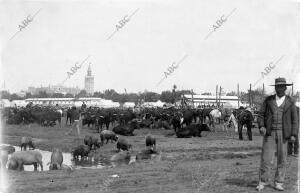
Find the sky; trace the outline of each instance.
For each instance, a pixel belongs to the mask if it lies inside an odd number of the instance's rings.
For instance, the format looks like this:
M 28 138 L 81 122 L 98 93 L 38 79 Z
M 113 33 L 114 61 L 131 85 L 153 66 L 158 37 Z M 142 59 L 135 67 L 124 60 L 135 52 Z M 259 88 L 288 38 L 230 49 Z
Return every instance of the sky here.
M 26 90 L 30 86 L 45 86 L 61 84 L 65 86 L 78 86 L 83 89 L 84 85 L 84 77 L 90 64 L 95 80 L 94 91 L 102 91 L 106 89 L 114 89 L 119 92 L 134 92 L 170 90 L 174 84 L 180 89 L 193 89 L 195 93 L 208 92 L 215 93 L 216 85 L 220 85 L 225 92 L 236 91 L 238 83 L 241 91 L 249 90 L 249 85 L 258 82 L 253 89 L 261 87 L 264 82 L 266 91 L 271 92 L 275 89 L 271 85 L 277 77 L 285 77 L 288 82 L 295 82 L 295 89 L 299 91 L 300 57 L 300 1 L 280 0 L 206 0 L 163 0 L 109 0 L 93 1 L 89 0 L 79 1 L 44 0 L 40 1 L 21 1 L 1 0 L 0 5 L 0 24 L 1 86 L 5 82 L 6 88 L 11 92 Z M 86 62 L 68 79 L 63 83 L 71 69 L 76 62 L 80 63 L 87 58 Z M 19 26 L 25 18 L 33 19 L 20 31 Z M 162 81 L 172 64 L 176 64 L 177 68 Z M 116 31 L 118 23 L 125 18 L 127 22 Z M 264 69 L 271 64 L 273 68 L 267 73 Z M 262 72 L 266 73 L 263 78 Z

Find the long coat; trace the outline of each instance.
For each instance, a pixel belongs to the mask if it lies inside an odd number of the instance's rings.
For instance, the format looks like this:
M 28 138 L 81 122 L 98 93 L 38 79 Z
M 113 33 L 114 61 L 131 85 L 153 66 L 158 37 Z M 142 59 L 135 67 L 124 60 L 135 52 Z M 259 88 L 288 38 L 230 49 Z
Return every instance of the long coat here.
M 296 137 L 297 139 L 299 128 L 299 124 L 296 107 L 294 100 L 289 96 L 286 96 L 285 101 L 285 103 L 283 109 L 283 121 L 282 119 L 283 127 L 283 138 L 287 140 L 292 136 Z M 258 122 L 259 128 L 264 127 L 266 128 L 266 136 L 270 136 L 271 135 L 272 125 L 272 112 L 274 112 L 274 108 L 275 108 L 274 104 L 274 100 L 276 100 L 276 95 L 272 95 L 267 97 L 263 103 L 263 104 L 259 113 L 258 120 Z

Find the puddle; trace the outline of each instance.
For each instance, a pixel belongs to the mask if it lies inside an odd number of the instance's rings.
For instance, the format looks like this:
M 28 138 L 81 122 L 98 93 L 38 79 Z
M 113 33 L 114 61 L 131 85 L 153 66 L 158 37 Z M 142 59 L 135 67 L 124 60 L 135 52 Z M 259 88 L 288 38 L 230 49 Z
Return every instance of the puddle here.
M 73 155 L 72 157 L 71 153 L 64 153 L 63 151 L 63 164 L 69 166 L 74 169 L 96 169 L 108 167 L 112 167 L 112 164 L 109 159 L 102 157 L 95 159 L 92 157 L 88 159 L 80 160 L 82 159 L 77 160 L 73 160 Z M 47 165 L 50 161 L 52 152 L 40 150 L 41 149 L 34 149 L 41 153 L 43 158 L 43 169 L 44 171 L 48 171 L 49 169 L 49 165 Z M 32 165 L 24 165 L 24 170 L 27 171 L 34 171 L 34 166 Z M 15 149 L 15 151 L 21 151 L 20 147 L 18 146 L 13 146 Z M 10 145 L 8 144 L 1 144 L 1 146 L 4 145 Z M 38 167 L 38 171 L 40 171 L 40 167 Z M 9 155 L 9 159 L 10 157 L 12 155 Z
M 89 157 L 88 159 L 78 160 L 74 160 L 72 154 L 70 153 L 64 153 L 63 151 L 63 165 L 69 166 L 73 169 L 99 169 L 113 167 L 128 165 L 129 165 L 136 162 L 137 161 L 142 161 L 140 160 L 136 160 L 136 154 L 128 154 L 125 152 L 121 152 L 117 153 L 111 157 L 100 156 L 94 157 Z M 52 152 L 38 149 L 34 149 L 38 151 L 42 154 L 43 168 L 44 171 L 49 171 L 49 165 L 47 165 L 50 161 Z M 157 158 L 161 159 L 161 154 L 159 157 L 157 153 L 152 155 L 146 157 L 148 158 L 145 159 L 152 160 L 157 160 Z M 34 171 L 34 166 L 32 165 L 24 165 L 24 170 L 27 171 Z M 20 147 L 18 146 L 13 146 L 15 149 L 15 151 L 21 151 Z M 11 146 L 8 144 L 0 144 L 0 146 Z M 40 171 L 41 167 L 38 167 L 38 171 Z M 11 155 L 12 154 L 9 154 L 9 159 Z

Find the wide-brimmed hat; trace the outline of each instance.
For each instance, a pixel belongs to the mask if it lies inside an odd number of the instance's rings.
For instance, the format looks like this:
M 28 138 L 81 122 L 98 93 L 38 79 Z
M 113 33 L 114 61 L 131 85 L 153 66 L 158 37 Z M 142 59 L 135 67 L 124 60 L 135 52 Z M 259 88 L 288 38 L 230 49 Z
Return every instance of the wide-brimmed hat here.
M 275 84 L 273 85 L 269 85 L 271 86 L 282 85 L 289 86 L 293 85 L 290 83 L 286 83 L 286 79 L 284 78 L 278 77 L 280 78 L 276 78 L 275 80 Z

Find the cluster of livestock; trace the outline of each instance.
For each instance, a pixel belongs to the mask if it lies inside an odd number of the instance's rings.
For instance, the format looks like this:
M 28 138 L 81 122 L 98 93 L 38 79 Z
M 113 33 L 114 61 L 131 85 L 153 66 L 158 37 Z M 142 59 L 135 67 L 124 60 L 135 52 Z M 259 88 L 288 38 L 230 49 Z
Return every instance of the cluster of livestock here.
M 36 106 L 16 107 L 7 107 L 2 110 L 2 115 L 7 124 L 26 124 L 35 123 L 39 124 L 43 126 L 54 126 L 58 120 L 59 125 L 61 125 L 62 109 L 60 109 L 50 106 L 44 106 L 34 105 Z
M 120 152 L 116 154 L 111 157 L 110 161 L 120 161 L 129 160 L 131 157 L 132 146 L 126 138 L 117 136 L 116 133 L 110 130 L 103 130 L 100 134 L 100 142 L 97 137 L 89 135 L 85 135 L 83 142 L 85 143 L 76 147 L 72 150 L 73 159 L 74 159 L 78 160 L 80 155 L 80 159 L 88 159 L 91 151 L 96 150 L 110 141 L 112 143 L 116 143 L 116 149 Z M 157 154 L 156 147 L 156 140 L 152 135 L 148 135 L 145 137 L 145 141 L 146 149 L 141 151 L 137 153 L 134 160 L 148 159 L 150 158 L 152 154 Z
M 92 126 L 94 128 L 100 133 L 103 129 L 104 124 L 108 130 L 111 124 L 113 127 L 112 131 L 119 135 L 132 136 L 134 130 L 145 127 L 148 128 L 155 128 L 174 129 L 177 137 L 187 137 L 196 136 L 201 137 L 201 131 L 215 131 L 215 123 L 220 123 L 224 125 L 224 131 L 229 127 L 234 126 L 239 132 L 239 139 L 243 140 L 242 131 L 243 126 L 246 126 L 249 140 L 252 140 L 251 128 L 253 127 L 254 117 L 255 117 L 252 112 L 244 108 L 234 109 L 230 109 L 194 108 L 196 109 L 188 108 L 177 109 L 173 107 L 171 108 L 144 108 L 136 112 L 130 109 L 103 109 L 90 107 L 82 112 L 83 117 L 82 121 L 82 125 Z
M 201 136 L 201 131 L 215 130 L 215 122 L 224 124 L 224 129 L 233 125 L 239 132 L 239 139 L 243 139 L 242 132 L 241 132 L 244 125 L 247 127 L 248 137 L 250 141 L 252 138 L 251 129 L 253 126 L 254 117 L 252 112 L 243 108 L 236 109 L 216 108 L 194 108 L 196 109 L 188 108 L 144 108 L 139 110 L 138 112 L 131 109 L 111 108 L 106 109 L 97 107 L 81 108 L 80 111 L 82 118 L 82 126 L 94 127 L 99 133 L 106 127 L 107 131 L 112 125 L 114 133 L 127 136 L 132 136 L 134 130 L 142 127 L 151 128 L 155 128 L 174 129 L 178 137 L 182 137 Z M 30 106 L 18 108 L 5 108 L 2 114 L 7 124 L 24 124 L 37 123 L 43 126 L 54 126 L 58 122 L 59 126 L 61 126 L 61 120 L 63 116 L 66 116 L 66 120 L 72 122 L 72 113 L 73 109 L 48 106 L 46 107 L 36 105 L 34 106 Z
M 31 137 L 22 137 L 20 145 L 21 151 L 15 151 L 15 147 L 8 145 L 1 145 L 0 148 L 0 168 L 8 168 L 9 170 L 13 170 L 24 171 L 24 165 L 34 165 L 34 171 L 37 171 L 38 166 L 40 166 L 42 172 L 44 170 L 43 165 L 43 157 L 41 153 L 37 150 L 35 150 L 35 146 Z M 112 161 L 119 161 L 130 160 L 131 155 L 129 151 L 131 150 L 132 146 L 127 139 L 123 138 L 119 138 L 113 131 L 105 130 L 100 133 L 101 142 L 96 137 L 86 135 L 83 141 L 85 145 L 80 145 L 74 148 L 71 152 L 74 160 L 79 160 L 79 155 L 81 160 L 88 159 L 90 154 L 92 150 L 95 150 L 101 146 L 103 146 L 106 140 L 106 145 L 111 139 L 111 142 L 116 142 L 116 147 L 119 153 L 112 156 L 110 160 Z M 62 151 L 58 148 L 53 148 L 50 161 L 47 165 L 49 165 L 49 170 L 72 170 L 72 166 L 70 166 L 63 164 L 63 155 Z M 146 147 L 147 149 L 139 152 L 136 156 L 135 160 L 148 159 L 151 154 L 156 154 L 156 140 L 152 135 L 147 135 L 145 141 Z M 10 157 L 7 155 L 11 154 Z
M 251 111 L 242 108 L 236 109 L 186 108 L 144 108 L 137 111 L 130 109 L 121 109 L 115 108 L 105 109 L 96 107 L 80 108 L 82 120 L 82 126 L 86 125 L 99 132 L 100 137 L 88 135 L 84 137 L 83 144 L 73 148 L 72 153 L 74 159 L 83 159 L 88 158 L 91 151 L 97 149 L 111 141 L 116 143 L 116 147 L 120 152 L 112 157 L 111 161 L 122 159 L 130 159 L 130 153 L 132 146 L 126 138 L 119 136 L 134 136 L 134 130 L 146 127 L 151 129 L 156 128 L 173 129 L 178 138 L 195 137 L 201 137 L 201 132 L 206 131 L 215 131 L 215 123 L 220 123 L 224 125 L 224 131 L 228 127 L 234 126 L 239 131 L 239 139 L 243 140 L 242 131 L 244 124 L 247 128 L 248 139 L 252 141 L 252 136 L 251 129 L 253 126 L 254 117 Z M 67 117 L 66 122 L 69 118 L 72 124 L 72 114 L 73 108 L 62 109 L 57 107 L 28 106 L 24 108 L 8 108 L 3 110 L 2 115 L 6 120 L 6 124 L 24 124 L 37 123 L 43 126 L 53 126 L 57 120 L 61 127 L 61 120 L 63 116 Z M 24 170 L 23 165 L 33 165 L 36 171 L 39 164 L 43 170 L 41 153 L 36 150 L 30 150 L 26 151 L 27 147 L 31 149 L 35 148 L 31 138 L 27 137 L 23 137 L 21 141 L 21 151 L 13 152 L 10 150 L 11 155 L 6 165 L 8 153 L 4 153 L 3 147 L 1 150 L 2 167 L 7 165 L 7 169 L 20 170 Z M 136 160 L 140 159 L 149 158 L 152 154 L 156 154 L 156 140 L 152 135 L 147 135 L 145 142 L 147 148 L 136 155 Z M 52 152 L 49 169 L 51 170 L 60 169 L 69 169 L 71 168 L 63 164 L 63 155 L 61 150 L 54 148 Z
M 37 171 L 38 166 L 40 166 L 42 172 L 43 170 L 43 157 L 41 153 L 39 151 L 35 150 L 35 146 L 33 142 L 31 137 L 22 137 L 21 139 L 21 143 L 20 145 L 21 151 L 15 151 L 15 147 L 8 145 L 1 145 L 0 148 L 0 167 L 2 168 L 6 168 L 6 167 L 10 170 L 14 170 L 23 171 L 24 169 L 24 165 L 33 165 L 34 167 L 34 171 Z M 63 160 L 62 150 L 55 148 L 52 150 L 51 159 L 49 163 L 48 161 L 49 169 L 49 170 L 62 169 L 66 169 L 71 170 L 72 168 L 71 167 L 64 164 L 62 164 Z M 8 160 L 8 157 L 9 154 L 11 154 L 9 158 Z
M 34 170 L 36 171 L 37 170 L 37 166 L 40 165 L 42 172 L 43 170 L 42 159 L 42 155 L 40 152 L 32 150 L 30 149 L 35 149 L 35 145 L 33 143 L 31 138 L 29 137 L 22 137 L 20 147 L 21 147 L 21 151 L 15 151 L 15 149 L 13 146 L 1 145 L 0 148 L 0 155 L 1 159 L 0 164 L 1 168 L 6 168 L 13 170 L 17 170 L 21 171 L 24 170 L 24 165 L 34 165 Z M 11 155 L 8 161 L 8 155 L 11 154 Z M 29 149 L 27 152 L 27 148 Z

